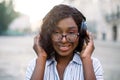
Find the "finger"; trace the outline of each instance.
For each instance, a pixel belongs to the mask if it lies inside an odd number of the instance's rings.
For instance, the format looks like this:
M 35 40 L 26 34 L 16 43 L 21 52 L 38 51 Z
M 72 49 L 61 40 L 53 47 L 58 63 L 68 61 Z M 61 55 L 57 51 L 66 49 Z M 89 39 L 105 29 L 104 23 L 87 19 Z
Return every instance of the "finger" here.
M 35 44 L 38 44 L 40 37 L 40 35 L 36 35 L 38 36 L 35 36 L 34 41 Z
M 39 41 L 40 35 L 38 35 L 34 37 L 34 43 L 33 48 L 37 55 L 38 55 L 38 52 L 41 52 L 41 47 L 39 45 Z
M 37 36 L 35 36 L 34 39 L 34 45 L 38 44 L 37 43 Z
M 88 45 L 84 42 L 82 49 L 83 50 L 85 50 L 86 46 Z
M 94 47 L 94 39 L 92 33 L 90 33 L 90 37 L 91 43 Z
M 93 36 L 91 32 L 89 32 L 90 43 L 89 43 L 93 49 L 95 49 Z
M 89 40 L 93 42 L 93 37 L 92 33 L 87 31 L 87 35 L 89 36 Z

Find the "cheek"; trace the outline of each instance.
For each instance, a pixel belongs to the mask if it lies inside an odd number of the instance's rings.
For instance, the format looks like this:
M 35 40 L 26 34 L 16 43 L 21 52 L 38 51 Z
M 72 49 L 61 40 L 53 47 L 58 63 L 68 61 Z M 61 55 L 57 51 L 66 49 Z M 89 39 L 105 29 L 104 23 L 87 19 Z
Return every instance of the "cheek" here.
M 52 41 L 53 48 L 56 49 L 57 43 L 57 42 Z
M 53 47 L 57 45 L 55 44 L 57 43 L 53 42 L 52 41 Z
M 74 42 L 75 47 L 77 47 L 79 42 L 79 38 L 75 40 L 77 41 Z

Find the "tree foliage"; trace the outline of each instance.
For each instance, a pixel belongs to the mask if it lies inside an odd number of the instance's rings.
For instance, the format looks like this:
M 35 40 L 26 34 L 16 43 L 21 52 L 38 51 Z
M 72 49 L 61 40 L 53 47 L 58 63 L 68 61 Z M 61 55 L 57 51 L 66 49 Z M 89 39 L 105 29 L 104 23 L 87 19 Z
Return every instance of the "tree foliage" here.
M 1 2 L 0 5 L 0 35 L 2 35 L 8 28 L 8 26 L 12 20 L 19 16 L 19 13 L 18 13 L 14 11 L 13 2 L 12 0 L 8 0 L 10 1 L 6 0 L 5 2 L 5 0 Z

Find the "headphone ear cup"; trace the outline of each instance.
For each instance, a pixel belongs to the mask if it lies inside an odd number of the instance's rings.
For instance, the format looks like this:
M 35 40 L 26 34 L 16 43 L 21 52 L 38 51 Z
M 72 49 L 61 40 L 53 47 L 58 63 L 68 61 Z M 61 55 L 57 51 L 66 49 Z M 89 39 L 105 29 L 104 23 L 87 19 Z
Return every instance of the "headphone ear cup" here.
M 80 30 L 81 34 L 80 32 L 82 38 L 84 38 L 86 34 L 87 26 L 86 22 L 84 21 L 82 21 L 81 26 L 81 32 Z
M 81 37 L 87 44 L 89 41 L 89 37 L 87 33 L 87 25 L 85 21 L 82 21 L 81 26 L 81 31 L 80 35 L 81 33 Z
M 87 30 L 87 25 L 85 21 L 82 21 L 81 26 L 81 30 Z

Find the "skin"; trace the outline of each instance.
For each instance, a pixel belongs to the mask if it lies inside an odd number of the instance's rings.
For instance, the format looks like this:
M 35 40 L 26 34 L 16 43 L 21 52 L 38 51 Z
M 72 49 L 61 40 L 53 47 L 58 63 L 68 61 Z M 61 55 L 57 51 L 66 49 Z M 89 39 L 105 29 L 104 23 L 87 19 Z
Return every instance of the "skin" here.
M 53 40 L 52 44 L 53 42 L 53 46 L 57 53 L 56 56 L 57 63 L 57 67 L 58 73 L 60 77 L 60 80 L 63 80 L 63 77 L 64 71 L 68 64 L 71 60 L 73 57 L 73 50 L 77 47 L 79 38 L 78 37 L 74 43 L 72 43 L 68 42 L 64 36 L 62 40 L 60 41 L 62 42 L 54 42 Z M 58 30 L 57 28 L 56 32 L 61 33 L 65 35 L 67 33 L 78 33 L 78 29 L 76 24 L 72 18 L 70 17 L 71 18 L 66 18 L 60 21 L 59 22 L 57 26 L 58 26 Z
M 56 54 L 55 56 L 57 63 L 57 68 L 60 80 L 63 80 L 63 77 L 64 71 L 70 61 L 72 60 L 73 56 L 73 51 L 76 47 L 78 44 L 79 37 L 77 38 L 75 42 L 71 43 L 67 41 L 65 37 L 63 37 L 61 41 L 62 42 L 56 42 L 52 41 L 54 49 L 56 50 Z M 82 51 L 80 55 L 81 59 L 83 63 L 84 76 L 85 80 L 96 80 L 93 68 L 91 57 L 92 54 L 94 49 L 93 39 L 89 32 L 87 32 L 90 39 L 88 44 L 84 46 Z M 47 54 L 46 53 L 39 45 L 39 43 L 40 35 L 37 35 L 34 40 L 34 44 L 33 48 L 35 51 L 38 57 L 37 56 L 36 65 L 34 71 L 32 75 L 31 80 L 43 80 L 45 67 L 46 62 L 47 58 Z M 72 33 L 70 32 L 77 33 L 78 31 L 78 29 L 76 24 L 72 18 L 70 18 L 72 17 L 66 18 L 58 22 L 58 29 L 54 31 L 59 32 L 65 35 L 67 33 Z
M 87 33 L 89 36 L 89 41 L 87 45 L 85 44 L 81 53 L 80 56 L 82 60 L 84 73 L 84 79 L 87 80 L 96 80 L 96 79 L 93 67 L 92 62 L 91 56 L 93 52 L 95 47 L 94 46 L 93 38 L 91 34 L 92 33 L 87 32 Z M 89 65 L 89 66 L 88 67 L 88 65 Z

